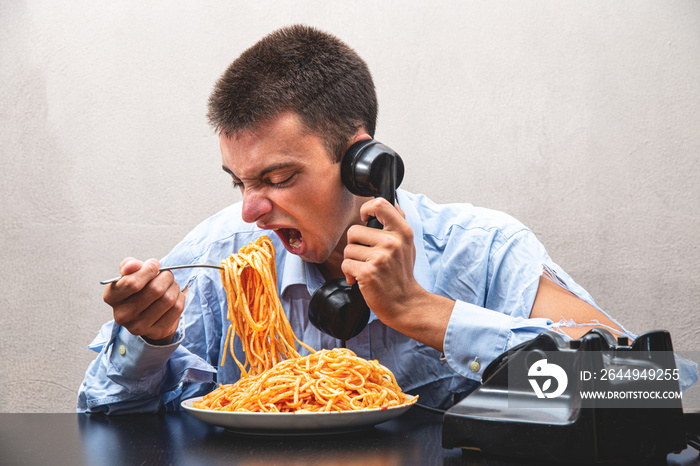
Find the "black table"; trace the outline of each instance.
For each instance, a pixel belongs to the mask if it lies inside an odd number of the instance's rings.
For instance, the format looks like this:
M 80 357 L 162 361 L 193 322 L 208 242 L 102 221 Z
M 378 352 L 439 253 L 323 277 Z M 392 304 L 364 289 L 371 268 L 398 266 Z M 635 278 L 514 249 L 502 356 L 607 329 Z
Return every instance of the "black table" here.
M 201 422 L 185 412 L 160 415 L 138 415 L 112 416 L 73 414 L 0 414 L 0 466 L 24 465 L 198 465 L 326 465 L 333 464 L 369 466 L 374 465 L 496 465 L 541 464 L 541 462 L 513 460 L 484 455 L 478 452 L 442 449 L 441 444 L 442 416 L 414 407 L 401 417 L 355 433 L 297 437 L 240 435 Z M 678 455 L 669 455 L 668 464 L 699 464 L 697 451 L 689 448 Z

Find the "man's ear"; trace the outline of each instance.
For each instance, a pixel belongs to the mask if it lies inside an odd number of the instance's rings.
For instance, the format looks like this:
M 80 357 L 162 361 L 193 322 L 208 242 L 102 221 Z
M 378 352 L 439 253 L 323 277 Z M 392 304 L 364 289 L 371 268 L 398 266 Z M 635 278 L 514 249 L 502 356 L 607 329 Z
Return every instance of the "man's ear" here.
M 350 140 L 346 147 L 346 151 L 355 143 L 362 140 L 369 140 L 373 138 L 363 129 L 365 128 L 360 128 L 356 133 Z

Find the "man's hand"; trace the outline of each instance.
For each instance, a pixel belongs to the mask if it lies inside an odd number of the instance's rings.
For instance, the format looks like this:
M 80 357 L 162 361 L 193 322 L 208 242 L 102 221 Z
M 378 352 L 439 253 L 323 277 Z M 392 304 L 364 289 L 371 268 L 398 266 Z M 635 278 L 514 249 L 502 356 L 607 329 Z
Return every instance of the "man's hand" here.
M 123 276 L 120 280 L 107 286 L 104 293 L 103 300 L 113 308 L 113 314 L 115 322 L 124 327 L 134 335 L 139 335 L 152 344 L 162 345 L 170 343 L 177 329 L 180 316 L 184 310 L 185 296 L 181 291 L 171 272 L 159 272 L 160 265 L 158 261 L 154 259 L 142 262 L 132 258 L 125 258 L 120 265 L 120 272 Z
M 357 283 L 368 305 L 382 322 L 400 332 L 441 351 L 445 333 L 454 302 L 447 298 L 432 294 L 423 289 L 414 278 L 413 271 L 416 253 L 413 241 L 413 232 L 402 211 L 382 198 L 376 198 L 364 203 L 360 210 L 362 221 L 367 222 L 372 216 L 377 218 L 384 227 L 381 231 L 361 225 L 354 225 L 347 232 L 348 243 L 344 251 L 342 270 L 349 284 Z

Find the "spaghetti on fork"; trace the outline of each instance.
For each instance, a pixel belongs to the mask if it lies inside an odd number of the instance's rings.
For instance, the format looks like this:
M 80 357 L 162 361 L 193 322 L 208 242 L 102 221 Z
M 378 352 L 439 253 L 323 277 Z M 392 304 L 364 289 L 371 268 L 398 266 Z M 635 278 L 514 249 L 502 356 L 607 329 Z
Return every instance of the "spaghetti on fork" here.
M 349 349 L 340 348 L 316 351 L 297 338 L 282 307 L 278 294 L 274 246 L 268 236 L 261 236 L 222 262 L 222 281 L 227 293 L 229 326 L 221 364 L 225 363 L 228 350 L 241 370 L 241 378 L 234 384 L 222 385 L 193 404 L 194 408 L 227 411 L 252 412 L 321 412 L 383 409 L 415 402 L 418 397 L 410 397 L 402 392 L 390 370 L 374 360 L 369 361 L 359 357 Z M 233 352 L 235 335 L 240 339 L 246 356 L 244 363 L 238 360 Z M 302 357 L 295 347 L 296 341 L 312 354 Z

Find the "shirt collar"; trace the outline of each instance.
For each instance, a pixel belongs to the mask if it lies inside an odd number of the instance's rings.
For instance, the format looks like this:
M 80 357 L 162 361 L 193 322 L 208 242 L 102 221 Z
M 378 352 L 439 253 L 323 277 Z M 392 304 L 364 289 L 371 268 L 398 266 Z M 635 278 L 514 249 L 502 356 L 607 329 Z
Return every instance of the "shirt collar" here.
M 280 296 L 284 295 L 286 291 L 290 286 L 307 283 L 306 276 L 306 264 L 299 256 L 289 253 L 285 249 L 282 256 L 283 260 L 282 265 L 280 269 L 281 273 L 281 277 L 279 277 L 280 285 Z M 280 258 L 278 255 L 278 262 Z

